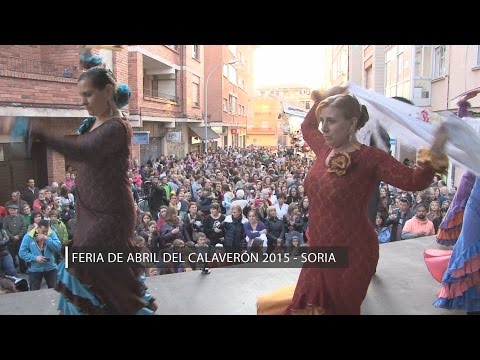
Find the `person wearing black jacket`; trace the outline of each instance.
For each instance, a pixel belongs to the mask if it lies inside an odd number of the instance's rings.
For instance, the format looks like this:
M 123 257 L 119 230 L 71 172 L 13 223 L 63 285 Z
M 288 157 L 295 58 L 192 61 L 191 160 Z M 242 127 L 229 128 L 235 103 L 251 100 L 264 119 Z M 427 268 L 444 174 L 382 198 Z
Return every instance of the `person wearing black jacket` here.
M 158 177 L 154 177 L 152 182 L 150 195 L 149 198 L 149 204 L 150 212 L 154 220 L 157 221 L 158 219 L 158 214 L 162 205 L 168 206 L 167 196 L 164 188 L 160 185 Z
M 29 204 L 30 208 L 33 208 L 33 204 L 34 200 L 38 198 L 39 189 L 35 186 L 35 180 L 33 179 L 28 179 L 27 182 L 27 187 L 23 190 L 21 194 L 21 198 Z
M 401 235 L 403 227 L 407 220 L 411 219 L 415 214 L 410 208 L 411 204 L 408 198 L 402 197 L 400 200 L 400 209 L 393 213 L 390 217 L 385 224 L 386 227 L 392 225 L 391 236 L 391 242 L 401 240 Z
M 267 230 L 267 253 L 271 253 L 274 249 L 277 243 L 277 240 L 283 240 L 285 232 L 285 228 L 282 220 L 278 219 L 276 215 L 276 211 L 275 206 L 269 206 L 267 210 L 267 217 L 264 222 Z
M 218 243 L 223 236 L 222 232 L 214 232 L 218 227 L 225 219 L 225 215 L 220 213 L 220 206 L 217 204 L 212 204 L 210 208 L 210 214 L 204 221 L 203 219 L 203 224 L 204 232 L 206 236 L 210 241 L 210 246 L 214 246 Z
M 247 246 L 245 229 L 244 228 L 243 223 L 249 221 L 243 217 L 242 210 L 239 204 L 232 206 L 232 214 L 226 217 L 224 221 L 219 225 L 219 229 L 223 230 L 225 234 L 224 239 L 224 248 L 226 253 L 240 253 L 246 250 Z

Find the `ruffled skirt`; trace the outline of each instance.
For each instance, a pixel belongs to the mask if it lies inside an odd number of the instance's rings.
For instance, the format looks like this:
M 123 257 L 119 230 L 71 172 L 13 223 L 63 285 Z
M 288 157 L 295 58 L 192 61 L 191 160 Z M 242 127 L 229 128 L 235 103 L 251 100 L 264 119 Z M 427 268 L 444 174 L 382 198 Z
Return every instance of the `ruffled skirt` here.
M 63 260 L 58 266 L 57 283 L 56 290 L 61 292 L 58 307 L 62 315 L 96 315 L 107 314 L 105 306 L 94 293 L 90 291 L 88 286 L 82 283 L 65 268 Z M 136 315 L 153 315 L 154 311 L 150 308 L 154 299 L 146 288 L 143 298 L 145 306 L 138 311 Z M 72 302 L 74 297 L 77 303 L 82 303 L 84 309 L 88 309 L 88 312 L 82 312 L 79 307 Z M 146 279 L 143 275 L 139 277 L 143 284 Z
M 442 287 L 437 296 L 438 299 L 434 302 L 434 306 L 449 309 L 459 309 L 468 312 L 480 311 L 480 177 L 477 177 L 470 196 L 466 205 L 464 215 L 462 229 L 449 261 L 447 269 L 443 275 L 442 282 Z
M 471 172 L 467 171 L 462 177 L 457 191 L 454 197 L 446 215 L 440 225 L 436 239 L 437 243 L 446 246 L 453 246 L 457 241 L 462 228 L 465 207 L 472 190 L 476 178 Z

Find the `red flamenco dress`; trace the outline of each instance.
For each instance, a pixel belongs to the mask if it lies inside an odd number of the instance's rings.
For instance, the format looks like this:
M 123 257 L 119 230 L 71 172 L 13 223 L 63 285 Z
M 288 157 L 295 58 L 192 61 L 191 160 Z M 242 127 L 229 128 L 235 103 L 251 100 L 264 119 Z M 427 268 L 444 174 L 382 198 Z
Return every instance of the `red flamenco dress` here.
M 424 151 L 425 160 L 413 169 L 406 166 L 382 150 L 364 145 L 347 155 L 350 161 L 343 174 L 329 171 L 325 163 L 331 149 L 326 143 L 319 129 L 315 113 L 317 102 L 308 113 L 302 125 L 302 131 L 305 139 L 316 155 L 316 160 L 305 178 L 305 188 L 311 203 L 307 233 L 309 248 L 314 251 L 315 247 L 334 246 L 347 247 L 349 264 L 347 268 L 325 268 L 303 267 L 291 299 L 292 288 L 285 288 L 259 298 L 257 302 L 258 314 L 343 314 L 360 314 L 360 307 L 365 297 L 372 277 L 376 271 L 379 255 L 379 245 L 376 233 L 368 217 L 367 204 L 379 180 L 404 190 L 413 191 L 425 189 L 431 184 L 435 171 L 430 165 L 428 158 L 428 151 Z

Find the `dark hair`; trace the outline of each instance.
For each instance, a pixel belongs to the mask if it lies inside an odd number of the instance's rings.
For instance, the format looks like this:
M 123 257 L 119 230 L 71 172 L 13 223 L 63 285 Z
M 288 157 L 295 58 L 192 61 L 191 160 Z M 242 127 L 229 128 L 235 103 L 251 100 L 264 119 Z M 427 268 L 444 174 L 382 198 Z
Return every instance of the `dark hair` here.
M 44 226 L 48 228 L 49 226 L 49 221 L 44 219 L 42 219 L 38 224 L 39 228 L 40 226 Z
M 31 213 L 30 220 L 32 225 L 34 222 L 34 218 L 38 216 L 39 216 L 43 217 L 41 212 L 36 211 L 32 211 Z
M 416 211 L 421 207 L 422 207 L 426 210 L 424 211 L 427 211 L 427 206 L 423 203 L 419 203 L 416 207 Z
M 386 215 L 381 212 L 377 212 L 377 213 L 376 217 L 380 218 L 382 220 L 382 224 L 381 222 L 380 226 L 384 226 L 388 218 Z
M 95 89 L 99 90 L 103 90 L 107 85 L 112 85 L 115 90 L 113 97 L 115 103 L 118 108 L 121 108 L 128 104 L 129 99 L 131 94 L 130 90 L 126 84 L 119 84 L 117 87 L 117 81 L 113 73 L 110 69 L 106 69 L 103 67 L 98 66 L 91 68 L 80 75 L 78 81 L 85 80 L 89 79 Z

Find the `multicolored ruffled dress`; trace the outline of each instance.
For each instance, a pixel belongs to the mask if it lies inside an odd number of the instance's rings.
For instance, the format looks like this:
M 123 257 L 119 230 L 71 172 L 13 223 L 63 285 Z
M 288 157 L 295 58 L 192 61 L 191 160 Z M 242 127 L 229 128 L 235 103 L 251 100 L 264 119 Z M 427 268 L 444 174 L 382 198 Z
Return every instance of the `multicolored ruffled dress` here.
M 465 208 L 475 182 L 476 176 L 470 172 L 468 170 L 461 179 L 459 186 L 446 215 L 439 227 L 436 239 L 437 243 L 446 246 L 454 246 L 461 232 Z
M 476 177 L 474 184 L 466 205 L 463 218 L 463 225 L 458 239 L 453 250 L 447 269 L 444 274 L 442 280 L 442 287 L 437 295 L 438 299 L 434 302 L 434 306 L 449 309 L 459 309 L 469 312 L 475 312 L 480 311 L 480 177 Z

